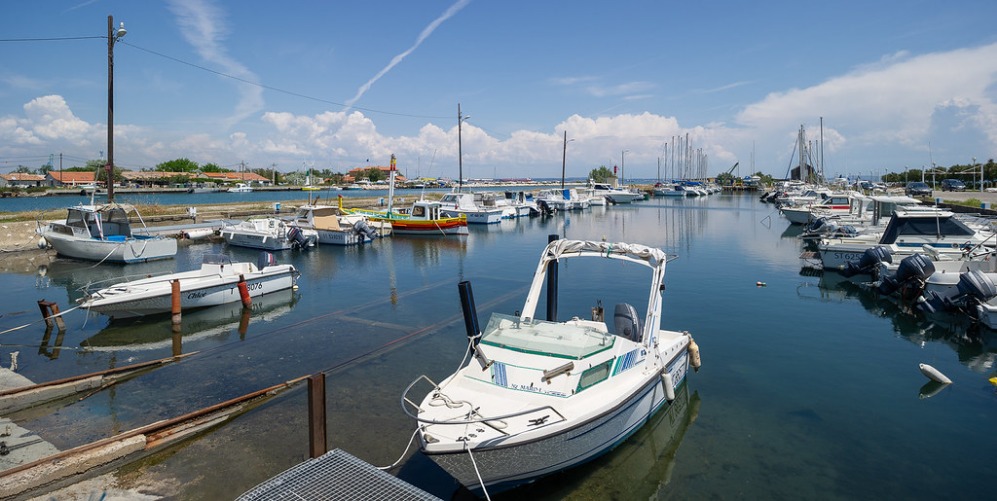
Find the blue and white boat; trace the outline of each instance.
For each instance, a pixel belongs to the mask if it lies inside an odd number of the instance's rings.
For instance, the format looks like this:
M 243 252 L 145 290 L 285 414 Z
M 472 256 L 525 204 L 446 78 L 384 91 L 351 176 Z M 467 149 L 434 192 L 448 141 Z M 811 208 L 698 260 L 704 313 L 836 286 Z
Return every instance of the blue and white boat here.
M 141 222 L 141 217 L 134 206 L 114 203 L 97 205 L 80 205 L 69 207 L 66 220 L 52 223 L 37 229 L 40 236 L 39 247 L 51 247 L 63 256 L 92 261 L 118 263 L 135 263 L 174 258 L 177 251 L 177 242 L 175 238 L 148 234 L 133 229 L 131 225 L 131 217 L 135 217 Z
M 544 249 L 521 315 L 494 314 L 480 333 L 468 282 L 461 283 L 461 296 L 469 338 L 469 352 L 475 359 L 438 384 L 423 375 L 408 386 L 401 400 L 406 412 L 417 420 L 421 451 L 474 493 L 498 492 L 580 464 L 606 453 L 642 427 L 655 413 L 675 399 L 676 391 L 685 379 L 689 366 L 699 368 L 699 352 L 689 332 L 661 330 L 663 280 L 667 258 L 663 251 L 637 244 L 571 240 L 555 240 Z M 631 265 L 646 265 L 652 272 L 646 312 L 642 316 L 629 304 L 617 304 L 612 331 L 603 320 L 601 306 L 592 309 L 591 321 L 574 316 L 563 322 L 551 317 L 544 321 L 535 317 L 542 290 L 546 287 L 549 318 L 552 298 L 556 296 L 556 271 L 559 261 L 580 257 L 610 259 Z M 408 398 L 418 385 L 432 387 L 421 401 Z
M 818 244 L 818 250 L 824 269 L 839 271 L 845 269 L 850 261 L 860 261 L 868 249 L 879 247 L 892 256 L 892 261 L 897 262 L 917 252 L 922 252 L 925 246 L 929 246 L 944 259 L 959 259 L 969 249 L 982 246 L 993 247 L 996 241 L 993 228 L 989 223 L 970 224 L 949 211 L 932 208 L 918 209 L 898 209 L 894 212 L 883 232 L 872 232 L 851 237 L 823 238 Z
M 451 192 L 443 195 L 439 201 L 441 212 L 444 215 L 450 217 L 458 217 L 465 216 L 468 224 L 495 224 L 500 222 L 504 215 L 502 208 L 493 207 L 487 207 L 478 203 L 474 193 L 469 193 Z

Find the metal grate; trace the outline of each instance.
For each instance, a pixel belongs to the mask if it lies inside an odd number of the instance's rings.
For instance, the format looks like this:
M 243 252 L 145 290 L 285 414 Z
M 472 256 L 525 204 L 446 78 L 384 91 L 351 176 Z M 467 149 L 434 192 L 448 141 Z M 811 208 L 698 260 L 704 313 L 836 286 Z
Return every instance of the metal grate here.
M 301 463 L 258 485 L 240 496 L 238 501 L 273 500 L 361 500 L 365 499 L 418 500 L 439 500 L 439 499 L 339 449 L 335 449 L 319 457 Z

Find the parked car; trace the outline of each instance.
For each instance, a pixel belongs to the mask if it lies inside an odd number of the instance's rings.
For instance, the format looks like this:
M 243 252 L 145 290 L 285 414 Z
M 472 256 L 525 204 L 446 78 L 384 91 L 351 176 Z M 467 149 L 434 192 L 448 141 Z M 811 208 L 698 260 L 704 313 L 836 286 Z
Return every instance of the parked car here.
M 923 182 L 911 182 L 906 185 L 905 190 L 905 194 L 909 196 L 925 196 L 930 197 L 932 194 L 932 190 L 930 186 Z
M 962 181 L 955 179 L 944 179 L 941 184 L 942 191 L 965 191 L 966 187 Z

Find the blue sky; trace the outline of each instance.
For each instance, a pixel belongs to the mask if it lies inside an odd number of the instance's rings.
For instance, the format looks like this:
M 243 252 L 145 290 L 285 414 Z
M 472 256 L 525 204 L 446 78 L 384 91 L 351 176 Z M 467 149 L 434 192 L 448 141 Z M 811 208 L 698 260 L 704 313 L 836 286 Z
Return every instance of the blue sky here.
M 34 168 L 63 153 L 64 166 L 80 165 L 106 151 L 107 93 L 107 15 L 125 24 L 128 34 L 115 45 L 115 164 L 127 169 L 151 169 L 158 163 L 180 157 L 234 168 L 238 164 L 292 171 L 312 166 L 342 171 L 367 164 L 386 166 L 391 153 L 408 176 L 458 176 L 457 104 L 468 118 L 461 128 L 464 177 L 559 177 L 567 130 L 566 170 L 569 178 L 623 162 L 626 178 L 657 178 L 662 155 L 666 155 L 662 176 L 671 176 L 676 139 L 688 137 L 692 148 L 703 153 L 707 175 L 717 175 L 739 161 L 741 176 L 753 169 L 782 178 L 794 161 L 793 151 L 801 124 L 810 140 L 822 139 L 826 175 L 873 175 L 936 164 L 946 166 L 997 157 L 997 3 L 991 0 L 787 2 L 621 0 L 608 2 L 458 0 L 293 2 L 177 0 L 147 1 L 3 2 L 0 41 L 0 173 L 25 165 Z M 65 37 L 96 37 L 71 40 L 7 41 Z

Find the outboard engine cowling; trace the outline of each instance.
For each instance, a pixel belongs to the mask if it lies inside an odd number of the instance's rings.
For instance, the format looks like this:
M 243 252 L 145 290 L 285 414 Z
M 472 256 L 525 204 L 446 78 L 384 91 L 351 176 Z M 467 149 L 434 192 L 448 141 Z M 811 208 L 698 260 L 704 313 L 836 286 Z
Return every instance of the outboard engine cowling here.
M 997 287 L 989 277 L 984 272 L 977 270 L 972 270 L 961 274 L 957 288 L 960 293 L 966 295 L 973 297 L 981 302 L 985 302 L 997 296 Z
M 377 231 L 369 226 L 366 221 L 360 220 L 353 225 L 354 231 L 359 235 L 365 236 L 367 238 L 372 240 L 378 237 Z
M 930 313 L 942 311 L 963 311 L 975 319 L 978 312 L 976 306 L 997 297 L 997 286 L 984 272 L 977 270 L 972 270 L 960 274 L 959 281 L 956 287 L 958 293 L 952 297 L 944 297 L 932 291 L 925 293 L 923 301 L 917 305 L 923 311 Z
M 631 305 L 626 303 L 620 303 L 615 306 L 614 313 L 614 318 L 615 334 L 622 337 L 638 342 L 641 341 L 640 319 L 635 308 Z
M 915 281 L 921 283 L 916 292 L 919 295 L 925 280 L 934 273 L 935 269 L 933 261 L 924 254 L 914 254 L 903 259 L 900 263 L 894 276 L 890 277 L 884 277 L 877 288 L 878 292 L 882 295 L 890 295 L 895 292 L 903 286 L 911 285 Z
M 297 226 L 293 226 L 288 229 L 287 236 L 288 240 L 292 242 L 295 247 L 301 248 L 305 248 L 309 247 L 311 243 L 308 238 L 304 236 L 303 232 Z
M 881 263 L 892 263 L 892 255 L 886 247 L 881 246 L 877 246 L 865 250 L 862 257 L 857 261 L 850 261 L 846 264 L 845 268 L 841 270 L 841 274 L 846 277 L 850 277 L 860 274 L 871 274 L 874 268 Z
M 277 264 L 274 256 L 271 252 L 263 251 L 258 255 L 257 265 L 257 269 L 262 270 L 268 266 L 272 266 Z

